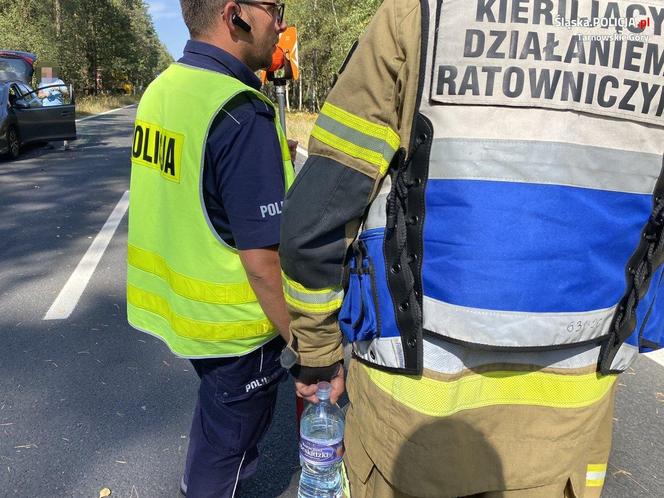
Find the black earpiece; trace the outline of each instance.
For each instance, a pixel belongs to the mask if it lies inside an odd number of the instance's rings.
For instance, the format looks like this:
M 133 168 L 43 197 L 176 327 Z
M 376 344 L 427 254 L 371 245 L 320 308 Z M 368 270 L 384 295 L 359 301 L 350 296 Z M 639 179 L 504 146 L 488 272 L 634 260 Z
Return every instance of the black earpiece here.
M 246 22 L 236 13 L 234 13 L 231 18 L 231 22 L 235 25 L 237 26 L 244 31 L 248 33 L 251 31 L 251 26 Z

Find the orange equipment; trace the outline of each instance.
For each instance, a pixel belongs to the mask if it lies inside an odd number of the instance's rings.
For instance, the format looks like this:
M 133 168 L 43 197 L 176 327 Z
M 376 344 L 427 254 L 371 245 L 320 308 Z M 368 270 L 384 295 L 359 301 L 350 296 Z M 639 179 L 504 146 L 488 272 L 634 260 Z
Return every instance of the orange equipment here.
M 263 84 L 269 80 L 271 81 L 275 79 L 275 73 L 283 68 L 285 73 L 282 78 L 295 80 L 299 79 L 299 65 L 298 54 L 297 31 L 296 27 L 291 26 L 282 33 L 276 46 L 273 54 L 272 63 L 268 71 L 260 71 L 260 77 Z

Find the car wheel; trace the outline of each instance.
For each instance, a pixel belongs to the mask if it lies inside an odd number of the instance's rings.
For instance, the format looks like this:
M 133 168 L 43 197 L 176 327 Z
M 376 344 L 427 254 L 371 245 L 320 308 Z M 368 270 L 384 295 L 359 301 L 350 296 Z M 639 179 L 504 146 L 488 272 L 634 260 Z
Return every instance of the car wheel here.
M 20 151 L 20 143 L 18 134 L 16 128 L 12 126 L 10 126 L 7 131 L 7 137 L 8 155 L 10 159 L 15 159 L 19 157 Z

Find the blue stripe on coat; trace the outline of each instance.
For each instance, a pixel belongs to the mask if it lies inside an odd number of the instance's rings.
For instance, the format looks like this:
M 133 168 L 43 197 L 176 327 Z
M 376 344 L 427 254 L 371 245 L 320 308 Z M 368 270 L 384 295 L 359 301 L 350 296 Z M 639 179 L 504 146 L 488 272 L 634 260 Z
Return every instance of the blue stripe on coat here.
M 449 303 L 468 307 L 508 311 L 535 312 L 580 312 L 611 307 L 616 304 L 625 291 L 624 267 L 639 242 L 641 231 L 651 211 L 651 195 L 614 192 L 563 186 L 469 180 L 431 180 L 427 183 L 423 283 L 425 295 Z

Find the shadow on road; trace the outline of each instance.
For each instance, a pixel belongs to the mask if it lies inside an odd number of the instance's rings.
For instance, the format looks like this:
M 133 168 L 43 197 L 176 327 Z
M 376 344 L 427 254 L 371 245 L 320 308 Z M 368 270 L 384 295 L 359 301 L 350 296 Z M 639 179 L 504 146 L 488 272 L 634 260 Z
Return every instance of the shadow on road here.
M 94 285 L 89 285 L 70 319 L 59 321 L 40 320 L 128 186 L 130 167 L 131 119 L 118 113 L 79 124 L 79 138 L 68 152 L 45 147 L 29 147 L 17 161 L 0 161 L 0 208 L 5 215 L 0 218 L 0 330 L 2 334 L 0 362 L 0 495 L 27 498 L 42 496 L 87 498 L 99 496 L 99 490 L 108 486 L 116 497 L 179 497 L 178 487 L 187 450 L 189 430 L 198 380 L 189 362 L 175 357 L 159 340 L 130 329 L 126 322 L 125 293 L 126 216 L 94 274 Z M 274 423 L 261 447 L 262 454 L 257 475 L 243 485 L 242 497 L 277 497 L 286 492 L 297 465 L 294 395 L 291 383 L 282 384 Z
M 25 156 L 15 161 L 0 162 L 0 208 L 5 215 L 0 218 L 0 255 L 3 269 L 12 268 L 11 274 L 4 274 L 0 280 L 0 294 L 16 293 L 41 276 L 40 271 L 53 269 L 34 264 L 41 261 L 55 260 L 58 256 L 70 254 L 80 257 L 90 243 L 88 237 L 96 235 L 128 184 L 130 163 L 129 159 L 130 129 L 125 118 L 109 115 L 98 119 L 108 121 L 94 128 L 94 134 L 89 126 L 79 128 L 80 139 L 71 151 L 61 151 L 40 147 L 31 149 Z

